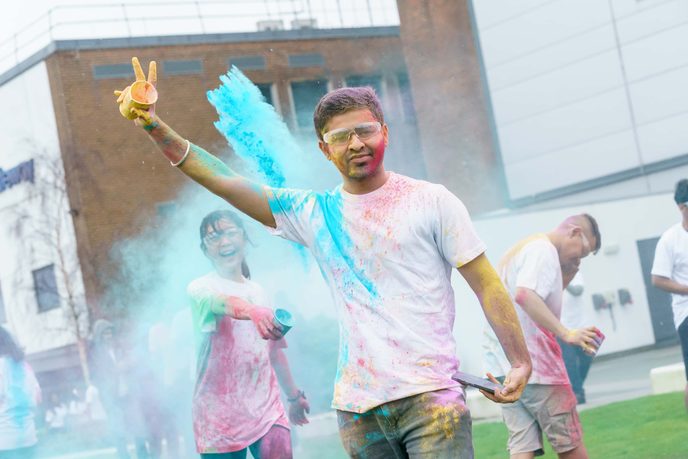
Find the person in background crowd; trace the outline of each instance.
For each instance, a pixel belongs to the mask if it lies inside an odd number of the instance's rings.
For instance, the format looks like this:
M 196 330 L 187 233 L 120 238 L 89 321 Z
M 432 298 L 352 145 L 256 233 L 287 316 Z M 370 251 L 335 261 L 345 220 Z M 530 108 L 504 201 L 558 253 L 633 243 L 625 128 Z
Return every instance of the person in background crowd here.
M 177 429 L 181 433 L 184 443 L 184 451 L 187 458 L 198 458 L 196 451 L 192 418 L 192 402 L 196 373 L 196 366 L 197 362 L 194 347 L 193 329 L 191 307 L 186 307 L 177 313 L 173 318 L 170 332 L 171 354 L 175 356 L 167 373 L 170 394 L 171 400 L 175 400 L 175 420 Z
M 578 271 L 582 259 L 598 251 L 601 245 L 601 236 L 595 219 L 586 213 L 569 217 L 547 234 L 536 234 L 516 244 L 503 255 L 498 266 L 498 271 L 514 303 L 532 361 L 532 375 L 519 401 L 502 407 L 503 416 L 510 433 L 507 448 L 512 459 L 530 459 L 543 454 L 543 432 L 560 459 L 588 459 L 588 454 L 582 439 L 583 432 L 576 407 L 577 402 L 573 392 L 556 338 L 562 339 L 566 344 L 580 346 L 590 355 L 595 354 L 604 336 L 594 327 L 569 330 L 560 321 L 563 292 Z M 508 371 L 511 367 L 492 329 L 486 324 L 483 339 L 485 368 L 489 378 L 495 382 L 504 382 Z
M 565 343 L 560 338 L 556 338 L 562 350 L 562 355 L 575 397 L 579 405 L 586 403 L 585 394 L 583 385 L 593 360 L 593 356 L 589 355 L 579 346 L 572 346 Z M 571 330 L 582 329 L 589 326 L 584 310 L 584 300 L 583 296 L 584 288 L 584 281 L 582 273 L 579 271 L 564 291 L 562 303 L 561 320 L 562 325 Z
M 145 442 L 137 422 L 131 422 L 139 418 L 137 405 L 132 402 L 129 388 L 126 381 L 127 375 L 132 372 L 132 361 L 118 343 L 115 334 L 115 327 L 109 320 L 100 319 L 95 322 L 93 327 L 94 345 L 91 357 L 92 380 L 99 389 L 100 400 L 108 414 L 108 430 L 112 441 L 116 447 L 120 459 L 131 459 L 127 449 L 126 433 L 133 424 L 137 459 L 148 459 L 148 454 Z
M 65 422 L 68 412 L 67 406 L 62 402 L 60 400 L 58 394 L 54 393 L 51 396 L 45 419 L 47 425 L 50 431 L 54 433 L 63 431 L 65 427 Z
M 84 399 L 85 396 L 82 390 L 78 388 L 74 388 L 71 395 L 71 399 L 69 403 L 68 422 L 68 427 L 73 428 L 77 428 L 89 421 L 86 413 L 87 409 L 87 405 Z
M 108 417 L 106 412 L 100 400 L 99 392 L 96 386 L 89 384 L 85 394 L 86 414 L 89 421 L 96 422 L 106 421 Z
M 166 369 L 172 356 L 169 355 L 170 341 L 170 326 L 164 322 L 158 322 L 151 327 L 142 329 L 142 334 L 136 354 L 136 368 L 134 376 L 137 381 L 136 388 L 136 397 L 142 410 L 144 424 L 149 434 L 149 450 L 151 458 L 158 459 L 163 456 L 162 441 L 166 438 L 167 448 L 167 456 L 171 459 L 177 459 L 179 455 L 179 437 L 174 420 L 174 412 L 177 408 L 175 401 L 169 400 L 165 377 Z
M 35 429 L 34 414 L 33 410 L 41 400 L 40 388 L 33 371 L 29 364 L 24 361 L 24 351 L 19 348 L 10 335 L 4 328 L 0 326 L 0 459 L 31 459 L 35 457 L 37 440 Z
M 684 179 L 677 182 L 674 199 L 682 216 L 682 221 L 669 228 L 661 237 L 656 247 L 652 271 L 652 285 L 672 294 L 672 305 L 675 323 L 681 343 L 686 371 L 685 406 L 688 411 L 688 179 Z

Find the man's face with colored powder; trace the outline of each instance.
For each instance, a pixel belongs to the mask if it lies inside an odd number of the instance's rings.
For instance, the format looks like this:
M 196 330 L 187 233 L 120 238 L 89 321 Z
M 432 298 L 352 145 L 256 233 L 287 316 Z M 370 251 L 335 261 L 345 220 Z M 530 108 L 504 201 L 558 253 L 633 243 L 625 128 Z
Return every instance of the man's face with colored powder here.
M 213 263 L 217 267 L 233 268 L 240 265 L 244 258 L 244 249 L 246 245 L 246 241 L 243 230 L 227 219 L 221 219 L 213 226 L 208 226 L 206 235 L 203 240 L 204 244 L 204 253 Z
M 332 161 L 344 177 L 355 180 L 363 180 L 374 175 L 382 163 L 384 158 L 385 148 L 388 144 L 388 132 L 387 125 L 383 124 L 379 133 L 361 140 L 354 132 L 350 136 L 348 142 L 343 144 L 331 145 L 321 140 L 318 145 L 328 160 Z M 328 122 L 324 130 L 327 133 L 341 128 L 351 130 L 365 123 L 377 122 L 377 120 L 368 109 L 354 110 L 332 117 Z
M 588 256 L 592 251 L 596 245 L 596 241 L 591 231 L 577 226 L 571 226 L 560 248 L 559 253 L 560 263 L 565 274 L 575 267 L 579 266 L 582 259 Z

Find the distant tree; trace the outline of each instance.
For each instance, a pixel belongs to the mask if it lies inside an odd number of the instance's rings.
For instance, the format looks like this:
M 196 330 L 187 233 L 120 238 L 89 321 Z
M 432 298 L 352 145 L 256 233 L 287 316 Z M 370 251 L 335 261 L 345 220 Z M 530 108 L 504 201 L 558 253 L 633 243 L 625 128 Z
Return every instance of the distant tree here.
M 57 299 L 65 318 L 64 325 L 56 327 L 74 335 L 77 345 L 82 372 L 86 382 L 91 381 L 87 356 L 87 347 L 91 321 L 83 287 L 82 266 L 90 261 L 85 259 L 81 264 L 78 257 L 72 217 L 78 212 L 70 209 L 62 157 L 36 147 L 32 142 L 28 142 L 34 151 L 35 176 L 33 186 L 29 187 L 28 198 L 19 205 L 15 205 L 12 211 L 14 215 L 10 231 L 19 243 L 19 272 L 14 277 L 16 291 L 36 289 L 38 294 Z M 36 278 L 29 280 L 25 272 L 38 265 L 49 265 L 53 264 L 56 284 Z

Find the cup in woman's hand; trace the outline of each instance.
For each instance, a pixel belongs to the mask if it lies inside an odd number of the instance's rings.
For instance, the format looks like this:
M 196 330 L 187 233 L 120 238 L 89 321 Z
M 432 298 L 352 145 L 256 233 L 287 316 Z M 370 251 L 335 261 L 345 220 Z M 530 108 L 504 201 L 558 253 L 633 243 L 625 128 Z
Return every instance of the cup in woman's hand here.
M 274 313 L 275 317 L 275 321 L 280 324 L 283 328 L 281 332 L 283 336 L 294 326 L 295 320 L 291 314 L 287 311 L 283 309 L 277 309 Z

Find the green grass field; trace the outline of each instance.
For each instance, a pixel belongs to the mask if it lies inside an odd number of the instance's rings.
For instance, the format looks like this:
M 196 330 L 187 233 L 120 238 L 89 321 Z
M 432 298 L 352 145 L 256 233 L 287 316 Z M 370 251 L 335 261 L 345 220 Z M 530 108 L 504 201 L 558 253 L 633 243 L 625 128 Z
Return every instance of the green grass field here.
M 614 459 L 618 458 L 635 459 L 688 459 L 688 416 L 686 412 L 682 392 L 677 392 L 616 403 L 584 411 L 580 415 L 584 431 L 584 439 L 590 458 Z M 505 448 L 509 432 L 503 423 L 486 423 L 474 426 L 475 458 L 480 459 L 498 459 L 509 458 Z M 301 444 L 303 452 L 296 459 L 347 459 L 338 436 L 323 438 L 304 440 Z M 557 457 L 547 444 L 545 457 Z

